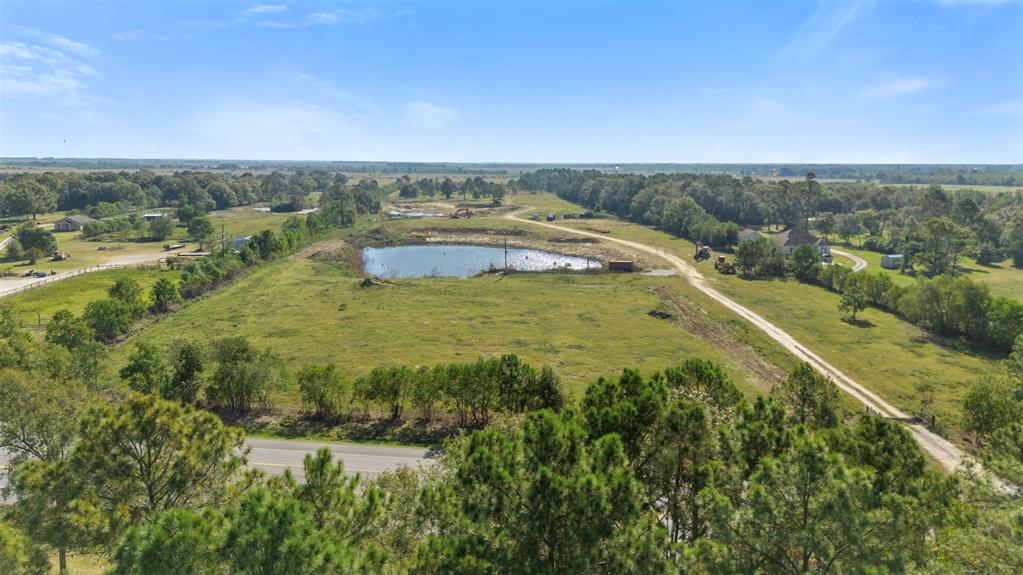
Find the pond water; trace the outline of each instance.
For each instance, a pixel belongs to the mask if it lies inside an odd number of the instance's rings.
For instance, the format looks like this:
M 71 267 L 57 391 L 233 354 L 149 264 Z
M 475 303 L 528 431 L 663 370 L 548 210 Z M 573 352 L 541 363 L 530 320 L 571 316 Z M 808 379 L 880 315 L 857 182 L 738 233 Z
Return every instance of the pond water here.
M 365 248 L 362 253 L 365 272 L 376 276 L 387 278 L 451 277 L 470 277 L 492 268 L 502 269 L 505 265 L 505 249 L 501 247 L 466 245 L 411 245 L 383 248 Z M 582 270 L 600 268 L 600 263 L 595 260 L 532 249 L 518 248 L 507 248 L 507 262 L 509 268 L 521 271 L 544 271 L 558 269 Z

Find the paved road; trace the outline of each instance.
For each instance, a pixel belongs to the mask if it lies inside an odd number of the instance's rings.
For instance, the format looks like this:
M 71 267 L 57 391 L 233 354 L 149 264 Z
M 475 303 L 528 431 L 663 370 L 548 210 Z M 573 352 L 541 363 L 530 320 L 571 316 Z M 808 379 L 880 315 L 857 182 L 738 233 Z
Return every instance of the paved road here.
M 295 440 L 248 438 L 244 443 L 250 448 L 249 465 L 272 475 L 284 474 L 285 469 L 290 469 L 298 481 L 303 481 L 304 477 L 302 462 L 305 455 L 314 453 L 322 447 L 328 447 L 337 459 L 343 460 L 347 474 L 359 474 L 370 479 L 384 471 L 398 468 L 403 466 L 416 467 L 431 465 L 436 454 L 425 448 L 388 446 L 382 445 L 314 442 Z M 0 449 L 0 490 L 6 485 L 8 457 L 4 451 Z
M 848 258 L 854 262 L 852 269 L 854 272 L 863 270 L 868 266 L 868 262 L 864 259 L 856 255 L 839 249 L 831 248 L 831 253 L 837 255 Z
M 960 449 L 947 440 L 918 424 L 909 423 L 909 415 L 886 402 L 873 392 L 858 383 L 813 352 L 793 337 L 763 317 L 729 298 L 709 285 L 701 274 L 685 260 L 660 248 L 640 243 L 564 226 L 520 218 L 520 214 L 533 209 L 528 207 L 507 214 L 503 216 L 521 222 L 616 243 L 659 257 L 672 265 L 688 283 L 760 329 L 799 359 L 808 363 L 821 373 L 831 378 L 837 386 L 875 413 L 905 422 L 906 427 L 921 447 L 925 451 L 948 470 L 955 470 L 963 463 L 964 455 Z
M 373 477 L 386 470 L 395 469 L 402 466 L 419 467 L 432 464 L 434 454 L 426 448 L 404 447 L 364 444 L 328 443 L 290 440 L 250 438 L 244 443 L 250 448 L 249 465 L 273 475 L 281 474 L 288 468 L 300 482 L 303 478 L 302 462 L 305 455 L 315 453 L 319 448 L 328 447 L 336 457 L 344 462 L 346 471 L 351 474 L 357 473 L 367 477 Z

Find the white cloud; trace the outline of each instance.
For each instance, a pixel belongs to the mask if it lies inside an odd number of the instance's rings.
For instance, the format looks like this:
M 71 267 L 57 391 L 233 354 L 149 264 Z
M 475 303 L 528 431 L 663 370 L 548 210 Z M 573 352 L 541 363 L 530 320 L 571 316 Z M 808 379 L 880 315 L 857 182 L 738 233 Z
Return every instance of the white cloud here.
M 283 12 L 287 9 L 287 6 L 283 4 L 253 4 L 244 10 L 243 14 L 251 15 L 252 14 L 271 14 Z
M 783 103 L 773 99 L 765 97 L 760 97 L 755 99 L 753 104 L 755 109 L 762 112 L 775 112 L 783 110 L 785 106 Z
M 307 16 L 306 20 L 311 23 L 318 24 L 333 24 L 338 22 L 339 18 L 336 14 L 330 13 L 312 13 Z
M 803 59 L 807 59 L 817 54 L 835 38 L 860 15 L 869 9 L 874 0 L 857 0 L 829 1 L 819 0 L 814 14 L 799 27 L 782 50 L 783 54 Z
M 412 123 L 420 127 L 430 129 L 439 127 L 457 118 L 458 115 L 455 109 L 440 106 L 427 102 L 410 102 L 404 106 L 404 116 Z
M 94 56 L 100 54 L 99 50 L 85 43 L 72 40 L 65 37 L 53 34 L 44 35 L 44 39 L 58 48 L 73 52 L 82 56 Z
M 9 99 L 27 98 L 44 101 L 51 107 L 51 113 L 70 118 L 87 119 L 91 121 L 103 121 L 96 105 L 101 101 L 89 92 L 88 80 L 99 77 L 99 71 L 79 57 L 96 55 L 100 52 L 89 45 L 52 34 L 45 33 L 32 29 L 20 29 L 23 34 L 36 37 L 61 49 L 20 42 L 0 42 L 0 98 Z
M 874 85 L 869 87 L 865 90 L 865 94 L 873 98 L 883 99 L 894 98 L 921 92 L 934 86 L 935 82 L 928 78 L 912 76 L 897 76 L 887 78 Z

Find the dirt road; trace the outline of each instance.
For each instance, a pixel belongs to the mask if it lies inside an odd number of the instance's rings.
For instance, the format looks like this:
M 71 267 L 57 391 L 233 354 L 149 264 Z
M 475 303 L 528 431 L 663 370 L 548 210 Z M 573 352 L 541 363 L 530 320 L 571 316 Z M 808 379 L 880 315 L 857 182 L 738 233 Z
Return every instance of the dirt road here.
M 132 266 L 157 262 L 168 255 L 165 251 L 146 253 L 139 253 L 113 257 L 102 264 L 60 272 L 56 274 L 40 278 L 32 277 L 20 277 L 0 279 L 0 298 L 23 291 L 28 288 L 63 280 L 83 274 L 126 266 Z M 42 271 L 47 270 L 45 261 L 36 268 Z
M 761 316 L 729 298 L 709 285 L 701 274 L 685 260 L 662 249 L 637 242 L 611 237 L 605 235 L 544 222 L 524 219 L 517 216 L 530 208 L 507 213 L 504 217 L 521 222 L 616 243 L 659 257 L 669 263 L 685 280 L 705 294 L 756 326 L 798 358 L 810 364 L 821 373 L 830 377 L 837 386 L 875 413 L 904 422 L 909 431 L 924 450 L 949 471 L 954 470 L 963 463 L 964 453 L 952 443 L 918 424 L 909 423 L 910 417 L 855 381 L 811 351 L 793 337 Z
M 868 262 L 864 259 L 851 253 L 841 250 L 832 248 L 830 253 L 848 258 L 854 262 L 852 269 L 854 272 L 863 270 L 868 266 Z

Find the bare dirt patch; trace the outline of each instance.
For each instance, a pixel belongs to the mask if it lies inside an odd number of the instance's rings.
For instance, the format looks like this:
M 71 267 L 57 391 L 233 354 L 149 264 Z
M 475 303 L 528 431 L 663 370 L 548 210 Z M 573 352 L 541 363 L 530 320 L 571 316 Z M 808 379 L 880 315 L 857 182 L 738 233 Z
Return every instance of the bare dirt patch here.
M 585 242 L 571 236 L 557 236 L 545 239 L 531 235 L 522 230 L 452 229 L 427 229 L 410 231 L 409 242 L 503 246 L 507 240 L 508 247 L 536 249 L 568 255 L 599 260 L 605 263 L 610 260 L 631 260 L 635 262 L 635 268 L 642 270 L 654 265 L 645 257 L 630 250 L 588 238 L 582 238 Z
M 733 360 L 750 371 L 766 386 L 772 386 L 785 378 L 784 371 L 766 359 L 752 347 L 741 342 L 728 327 L 707 317 L 705 313 L 690 303 L 673 289 L 665 287 L 657 290 L 656 294 L 679 327 L 688 332 L 700 337 L 726 352 Z

